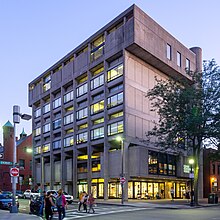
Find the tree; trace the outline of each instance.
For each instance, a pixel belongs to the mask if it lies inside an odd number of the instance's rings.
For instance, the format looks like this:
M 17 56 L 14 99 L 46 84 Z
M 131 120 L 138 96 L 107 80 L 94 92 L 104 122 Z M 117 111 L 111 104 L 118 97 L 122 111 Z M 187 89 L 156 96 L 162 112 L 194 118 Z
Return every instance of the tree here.
M 202 149 L 211 143 L 212 146 L 219 143 L 220 137 L 220 69 L 214 60 L 203 62 L 203 73 L 193 72 L 187 72 L 191 75 L 191 80 L 184 78 L 178 79 L 160 80 L 156 79 L 157 83 L 147 94 L 147 96 L 151 102 L 152 111 L 157 111 L 159 117 L 158 121 L 155 121 L 155 127 L 146 135 L 150 138 L 156 136 L 156 144 L 164 150 L 168 149 L 172 149 L 179 153 L 190 149 L 194 160 L 194 183 L 195 205 L 198 205 L 198 191 L 199 169 L 199 156 Z

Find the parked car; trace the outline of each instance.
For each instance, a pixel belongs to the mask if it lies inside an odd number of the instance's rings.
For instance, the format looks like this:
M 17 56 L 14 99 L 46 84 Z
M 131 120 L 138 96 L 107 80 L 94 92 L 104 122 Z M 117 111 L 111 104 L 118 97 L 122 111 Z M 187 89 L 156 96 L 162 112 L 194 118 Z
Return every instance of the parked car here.
M 0 209 L 10 209 L 10 208 L 12 204 L 13 198 L 11 192 L 10 194 L 4 193 L 2 194 L 0 194 Z M 17 198 L 16 197 L 15 201 L 18 208 L 19 208 L 19 203 Z
M 16 196 L 18 196 L 18 198 L 23 198 L 24 194 L 22 191 L 18 190 L 16 192 Z
M 24 199 L 29 198 L 29 199 L 35 196 L 40 196 L 40 194 L 39 190 L 34 191 L 36 190 L 26 190 L 23 195 L 23 197 Z
M 73 201 L 73 196 L 69 195 L 68 193 L 64 191 L 63 193 L 65 197 L 68 204 L 71 204 Z M 55 198 L 56 198 L 58 194 L 57 190 L 49 190 L 46 192 L 51 192 L 54 197 Z

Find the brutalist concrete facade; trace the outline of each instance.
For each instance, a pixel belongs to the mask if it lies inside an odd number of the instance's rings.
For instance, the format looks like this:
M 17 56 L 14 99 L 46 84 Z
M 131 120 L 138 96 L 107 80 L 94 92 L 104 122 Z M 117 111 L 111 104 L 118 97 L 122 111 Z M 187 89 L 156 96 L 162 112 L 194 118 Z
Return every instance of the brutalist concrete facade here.
M 119 179 L 122 174 L 122 158 L 121 149 L 122 143 L 124 148 L 123 167 L 123 172 L 126 179 L 124 186 L 125 200 L 132 198 L 145 198 L 147 193 L 154 199 L 159 191 L 162 198 L 169 198 L 169 191 L 171 187 L 175 187 L 175 197 L 182 198 L 185 190 L 188 186 L 188 174 L 183 172 L 183 165 L 187 164 L 185 156 L 162 154 L 147 142 L 145 133 L 153 127 L 153 123 L 158 117 L 155 112 L 150 111 L 150 103 L 145 96 L 148 90 L 155 85 L 155 77 L 161 79 L 185 77 L 190 80 L 190 76 L 186 73 L 186 69 L 193 71 L 202 69 L 202 56 L 201 49 L 197 47 L 189 49 L 183 45 L 135 5 L 133 5 L 39 76 L 29 84 L 29 104 L 32 108 L 33 116 L 33 143 L 35 150 L 33 161 L 33 172 L 35 183 L 44 188 L 56 189 L 61 187 L 76 197 L 79 191 L 83 190 L 94 193 L 96 198 L 121 198 L 121 187 Z M 117 142 L 116 137 L 121 136 L 124 142 Z

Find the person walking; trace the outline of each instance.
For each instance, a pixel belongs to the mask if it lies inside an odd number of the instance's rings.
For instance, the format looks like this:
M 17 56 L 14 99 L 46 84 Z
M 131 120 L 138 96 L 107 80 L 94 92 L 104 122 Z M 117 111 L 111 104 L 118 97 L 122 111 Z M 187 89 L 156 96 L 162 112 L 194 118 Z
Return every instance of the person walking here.
M 89 195 L 87 201 L 87 202 L 89 206 L 88 214 L 89 212 L 90 214 L 90 210 L 92 210 L 94 214 L 95 212 L 95 211 L 93 207 L 94 207 L 95 202 L 95 198 L 94 198 L 92 193 L 90 194 Z
M 39 211 L 39 216 L 43 217 L 43 216 L 44 202 L 47 194 L 46 193 L 44 190 L 43 193 L 40 197 L 41 205 Z
M 80 212 L 80 209 L 84 201 L 84 196 L 85 192 L 80 192 L 79 196 L 79 200 L 78 204 L 79 204 L 78 208 L 78 212 Z
M 45 214 L 46 220 L 51 220 L 53 217 L 52 206 L 56 206 L 55 205 L 53 201 L 51 192 L 48 192 L 46 196 L 44 201 L 45 207 Z
M 174 188 L 172 186 L 170 190 L 171 197 L 171 201 L 174 201 Z
M 85 212 L 87 212 L 87 203 L 88 195 L 85 191 L 83 198 L 83 207 Z
M 59 216 L 59 220 L 63 220 L 61 219 L 65 218 L 66 214 L 65 210 L 66 208 L 67 202 L 62 189 L 59 189 L 58 191 L 58 195 L 56 199 L 56 204 L 58 211 Z

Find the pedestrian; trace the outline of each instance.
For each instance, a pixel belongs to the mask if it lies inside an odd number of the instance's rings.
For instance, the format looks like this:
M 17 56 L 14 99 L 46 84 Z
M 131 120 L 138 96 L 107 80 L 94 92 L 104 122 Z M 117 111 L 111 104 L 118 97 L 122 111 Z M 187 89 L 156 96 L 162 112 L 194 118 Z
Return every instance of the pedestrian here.
M 0 194 L 2 194 L 2 190 L 0 190 Z
M 48 192 L 46 196 L 44 201 L 45 207 L 45 214 L 46 220 L 51 220 L 53 217 L 52 206 L 55 206 L 55 204 L 54 204 L 51 192 Z
M 188 189 L 187 188 L 185 195 L 186 200 L 187 198 L 187 202 L 189 202 L 190 197 L 190 193 Z
M 44 190 L 43 193 L 40 198 L 41 204 L 39 211 L 39 216 L 43 217 L 43 216 L 44 202 L 47 194 L 46 193 Z
M 58 211 L 59 216 L 59 220 L 63 220 L 61 219 L 65 218 L 66 214 L 65 211 L 67 203 L 66 199 L 63 193 L 63 190 L 61 189 L 58 190 L 58 195 L 56 199 L 56 204 Z
M 78 208 L 78 212 L 80 212 L 81 205 L 83 204 L 84 200 L 84 196 L 85 192 L 80 192 L 79 196 L 79 200 L 78 204 L 79 204 Z
M 83 198 L 83 207 L 85 212 L 87 212 L 87 203 L 88 195 L 85 191 Z
M 95 211 L 93 207 L 94 207 L 95 202 L 95 198 L 94 198 L 92 193 L 88 196 L 87 200 L 88 206 L 89 204 L 89 209 L 88 213 L 90 213 L 91 208 L 94 214 L 95 212 Z
M 174 201 L 174 188 L 172 186 L 170 190 L 171 197 L 171 201 Z

